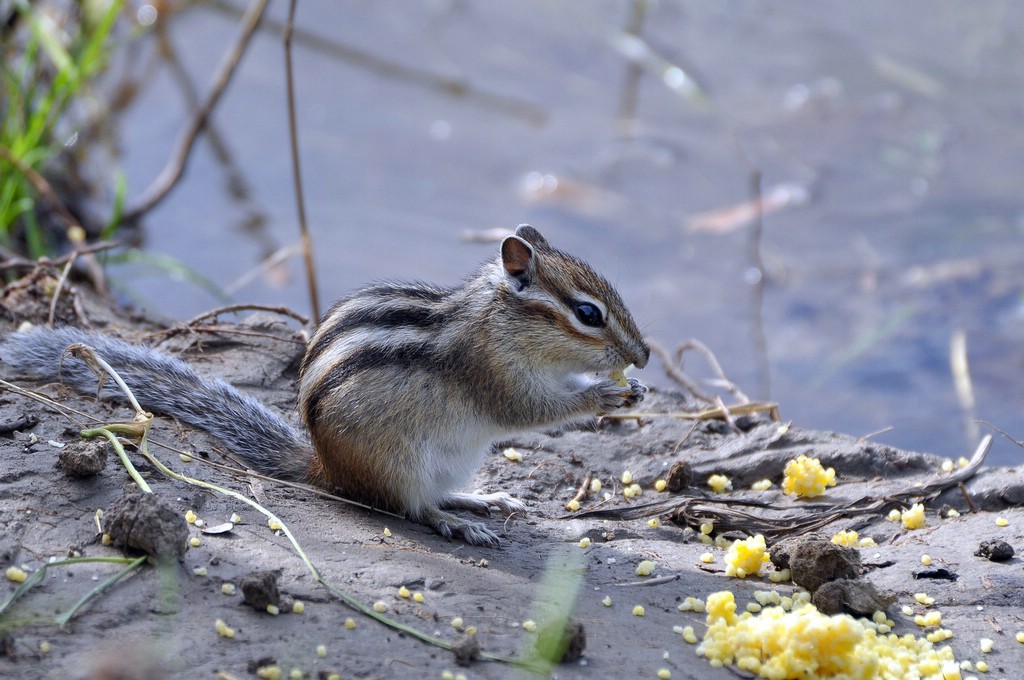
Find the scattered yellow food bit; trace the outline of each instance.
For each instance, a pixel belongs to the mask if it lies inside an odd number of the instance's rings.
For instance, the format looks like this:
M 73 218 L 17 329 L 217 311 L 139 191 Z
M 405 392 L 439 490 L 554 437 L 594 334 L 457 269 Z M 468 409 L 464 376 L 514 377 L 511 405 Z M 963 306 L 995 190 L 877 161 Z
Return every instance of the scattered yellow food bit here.
M 450 624 L 453 628 L 460 629 L 464 626 L 464 621 L 462 617 L 456 616 L 451 620 Z
M 420 592 L 417 592 L 413 593 L 412 598 L 415 602 L 419 603 L 423 603 L 425 599 L 423 594 Z
M 954 468 L 954 464 L 952 460 L 946 460 L 942 461 L 941 468 L 942 471 L 948 473 L 952 472 Z
M 411 592 L 406 586 L 402 585 L 398 590 L 398 596 L 401 598 L 407 599 L 411 597 Z
M 1018 631 L 1015 635 L 1015 640 L 1019 642 L 1020 643 L 1024 644 L 1024 631 Z
M 628 386 L 628 381 L 626 377 L 625 370 L 619 369 L 609 374 L 609 378 L 617 382 L 619 386 L 624 387 Z
M 588 537 L 582 537 L 577 545 L 581 548 L 586 548 L 590 547 L 591 543 L 591 539 Z
M 373 608 L 376 612 L 381 613 L 388 611 L 388 605 L 383 601 L 376 601 L 373 606 Z
M 711 544 L 715 541 L 707 534 L 698 534 L 698 538 L 701 543 L 706 545 Z
M 501 453 L 508 461 L 513 462 L 522 462 L 523 458 L 523 454 L 514 448 L 507 448 Z
M 957 459 L 957 465 L 961 468 L 965 468 L 970 464 L 968 458 L 962 456 Z
M 451 671 L 447 670 L 443 671 L 441 676 L 441 680 L 454 680 L 454 675 Z
M 749 602 L 746 606 L 746 611 L 753 613 L 761 612 L 762 608 L 762 605 L 756 602 Z
M 531 633 L 536 631 L 537 625 L 535 621 L 531 620 L 527 620 L 522 623 L 522 628 L 526 631 Z
M 221 593 L 229 596 L 234 595 L 236 591 L 236 586 L 232 583 L 226 582 L 221 584 Z
M 664 492 L 667 488 L 667 481 L 664 479 L 657 479 L 653 485 L 654 490 L 658 492 Z
M 773 484 L 770 479 L 763 479 L 755 482 L 751 485 L 751 489 L 755 491 L 766 491 L 770 490 Z
M 112 545 L 112 539 L 109 533 L 103 533 L 101 539 L 101 545 L 108 546 Z
M 205 524 L 204 520 L 200 519 L 202 518 L 197 518 L 195 521 L 195 526 L 202 528 Z
M 189 509 L 185 515 L 186 522 L 189 524 L 194 524 L 197 518 L 197 516 L 193 510 Z
M 633 482 L 633 474 L 627 470 L 622 473 L 620 480 L 621 479 L 622 484 L 627 485 L 631 485 Z
M 931 556 L 927 554 L 923 554 L 920 561 L 923 566 L 930 566 L 933 562 Z
M 737 540 L 732 543 L 725 558 L 726 568 L 726 575 L 744 578 L 749 575 L 760 575 L 763 564 L 768 560 L 764 535 L 758 534 L 743 540 Z
M 705 611 L 706 604 L 702 599 L 691 596 L 687 596 L 677 608 L 681 611 L 693 611 L 699 613 Z
M 919 529 L 925 525 L 925 513 L 923 504 L 917 503 L 912 505 L 910 509 L 906 510 L 901 513 L 901 520 L 904 527 L 909 530 Z
M 387 527 L 385 527 L 382 532 L 385 537 L 389 538 L 393 535 L 392 534 L 391 530 Z
M 1007 518 L 1001 516 L 996 518 L 995 522 L 997 526 L 1002 527 L 1008 526 L 1009 522 Z
M 215 624 L 215 631 L 221 636 L 229 639 L 235 637 L 235 630 L 230 627 L 221 619 L 216 619 Z
M 955 518 L 960 516 L 960 514 L 955 508 L 951 508 L 947 511 L 946 516 L 949 518 Z
M 182 453 L 184 454 L 179 454 L 179 457 L 181 461 L 185 463 L 189 463 L 192 462 L 193 458 L 192 456 Z
M 817 458 L 810 458 L 802 454 L 800 456 L 787 462 L 784 471 L 784 477 L 782 488 L 784 493 L 804 497 L 815 497 L 823 495 L 827 487 L 835 486 L 835 470 L 831 468 L 824 468 Z
M 568 511 L 572 512 L 576 512 L 581 508 L 579 501 L 575 499 L 571 499 L 565 506 Z
M 980 660 L 975 663 L 975 669 L 979 672 L 983 673 L 987 673 L 989 669 L 987 662 Z
M 950 647 L 937 647 L 926 640 L 912 636 L 878 635 L 872 627 L 846 614 L 824 616 L 812 605 L 805 603 L 788 613 L 779 607 L 765 607 L 760 613 L 737 616 L 734 595 L 727 590 L 708 595 L 707 633 L 696 651 L 716 667 L 730 665 L 759 677 L 780 680 L 843 678 L 847 680 L 872 680 L 876 678 L 925 678 L 951 680 L 960 678 L 959 670 Z
M 638 483 L 634 483 L 629 486 L 631 493 L 632 497 L 638 497 L 642 495 L 643 491 L 642 487 Z
M 774 583 L 779 583 L 788 582 L 791 578 L 791 572 L 789 568 L 770 572 L 768 575 L 769 580 Z
M 273 604 L 267 604 L 266 609 L 267 613 L 276 616 L 280 614 L 280 610 L 278 606 Z
M 280 680 L 282 671 L 281 671 L 280 667 L 275 664 L 269 664 L 269 665 L 257 667 L 256 675 L 263 680 Z
M 268 521 L 268 525 L 272 530 L 277 531 L 282 529 L 283 525 L 279 519 L 275 517 L 271 517 Z
M 323 658 L 327 656 L 327 649 L 325 644 L 319 644 L 316 648 L 316 653 L 318 657 Z
M 237 513 L 233 513 L 230 518 L 229 521 L 233 524 L 237 524 L 241 522 L 242 520 L 241 516 Z
M 841 530 L 831 538 L 831 542 L 835 544 L 852 547 L 856 547 L 859 540 L 858 532 L 854 530 Z
M 732 490 L 732 482 L 727 476 L 719 474 L 713 474 L 708 477 L 707 484 L 715 493 L 723 493 Z
M 699 559 L 702 563 L 709 564 L 714 561 L 714 555 L 710 552 L 705 552 L 700 555 Z
M 44 640 L 39 643 L 39 649 L 40 653 L 45 654 L 51 650 L 51 645 L 49 641 Z
M 305 606 L 303 601 L 296 600 L 292 605 L 292 612 L 296 614 L 300 614 L 304 613 Z
M 636 566 L 635 573 L 639 576 L 649 576 L 653 572 L 656 567 L 656 563 L 649 560 L 643 560 Z
M 700 525 L 700 533 L 703 535 L 710 535 L 714 529 L 714 524 L 711 522 L 705 522 Z
M 611 597 L 606 595 L 602 600 L 602 604 L 606 607 L 611 607 L 613 603 L 613 602 Z M 1024 632 L 1019 635 L 1024 636 Z
M 27 572 L 16 566 L 11 566 L 4 572 L 7 579 L 13 582 L 20 583 L 24 582 L 28 576 Z
M 201 540 L 197 537 L 191 537 L 189 541 L 190 546 L 194 548 L 198 548 L 201 544 Z
M 926 593 L 921 592 L 919 593 L 915 593 L 913 597 L 919 603 L 925 606 L 931 606 L 935 601 L 933 597 L 927 595 Z
M 208 572 L 206 566 L 202 567 L 197 567 L 193 568 L 193 573 L 197 576 L 206 576 Z
M 683 627 L 682 632 L 682 636 L 685 641 L 690 644 L 697 644 L 698 639 L 692 626 L 687 626 Z
M 896 522 L 900 521 L 902 514 L 899 509 L 893 509 L 887 514 L 887 519 L 892 522 Z
M 597 478 L 593 478 L 590 483 L 590 493 L 596 494 L 600 492 L 603 486 L 601 480 Z
M 937 627 L 942 625 L 941 613 L 937 611 L 931 611 L 923 615 L 919 614 L 914 617 L 914 621 L 918 626 L 927 627 Z
M 345 628 L 351 630 L 357 626 L 356 622 L 352 617 L 347 617 L 344 623 Z
M 989 638 L 981 638 L 979 641 L 980 649 L 983 653 L 987 653 L 991 652 L 994 646 L 994 641 Z
M 671 677 L 671 673 L 669 669 L 665 668 L 660 668 L 657 673 L 657 677 L 661 680 L 669 680 Z
M 661 526 L 661 522 L 659 518 L 656 517 L 649 519 L 647 523 L 650 528 L 658 528 Z
M 632 609 L 632 615 L 641 617 L 645 616 L 645 608 L 641 605 L 635 605 Z

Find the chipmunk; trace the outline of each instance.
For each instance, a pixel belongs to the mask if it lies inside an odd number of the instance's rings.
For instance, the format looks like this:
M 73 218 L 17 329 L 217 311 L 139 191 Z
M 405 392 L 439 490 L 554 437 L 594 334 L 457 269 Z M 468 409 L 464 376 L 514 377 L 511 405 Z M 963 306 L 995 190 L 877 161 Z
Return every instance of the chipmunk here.
M 421 284 L 375 284 L 338 301 L 323 318 L 309 343 L 300 367 L 298 406 L 308 437 L 259 402 L 222 381 L 202 379 L 181 360 L 96 333 L 70 328 L 40 328 L 10 334 L 0 347 L 1 359 L 19 372 L 60 380 L 85 393 L 96 390 L 96 376 L 79 360 L 61 360 L 68 345 L 78 342 L 92 346 L 123 378 L 144 408 L 166 414 L 213 434 L 254 469 L 279 478 L 315 484 L 371 506 L 401 513 L 450 539 L 454 534 L 475 545 L 498 545 L 498 537 L 484 524 L 466 521 L 448 510 L 521 512 L 526 506 L 506 493 L 476 494 L 453 491 L 467 482 L 494 441 L 525 430 L 558 426 L 584 416 L 604 413 L 641 402 L 648 389 L 633 378 L 623 383 L 609 377 L 630 365 L 645 366 L 650 350 L 615 288 L 583 261 L 556 249 L 534 228 L 524 224 L 501 242 L 499 256 L 456 287 L 444 288 Z M 102 394 L 118 396 L 109 380 Z

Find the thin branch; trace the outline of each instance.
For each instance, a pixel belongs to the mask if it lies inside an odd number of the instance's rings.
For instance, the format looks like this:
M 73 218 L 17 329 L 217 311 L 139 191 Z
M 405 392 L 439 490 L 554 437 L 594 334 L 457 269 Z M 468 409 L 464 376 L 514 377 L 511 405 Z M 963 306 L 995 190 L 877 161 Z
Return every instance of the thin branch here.
M 135 221 L 162 201 L 182 177 L 194 143 L 203 129 L 236 71 L 237 67 L 261 20 L 269 0 L 253 0 L 243 17 L 241 33 L 223 59 L 216 74 L 213 87 L 206 100 L 199 109 L 188 127 L 179 139 L 167 163 L 136 204 L 126 211 L 123 216 L 123 222 Z

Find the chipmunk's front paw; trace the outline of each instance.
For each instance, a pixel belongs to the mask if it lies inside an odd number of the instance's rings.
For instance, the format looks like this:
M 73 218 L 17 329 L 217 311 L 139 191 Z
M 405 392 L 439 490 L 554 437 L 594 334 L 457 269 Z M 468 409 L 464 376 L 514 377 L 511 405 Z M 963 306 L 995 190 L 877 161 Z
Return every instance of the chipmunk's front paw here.
M 478 514 L 487 515 L 492 509 L 497 510 L 507 516 L 517 513 L 523 513 L 527 512 L 527 506 L 519 500 L 504 492 L 499 492 L 486 494 L 480 493 L 467 493 L 455 492 L 450 494 L 441 501 L 440 506 L 445 509 L 462 509 L 469 510 Z
M 626 380 L 625 386 L 616 380 L 602 380 L 595 386 L 599 393 L 600 397 L 599 413 L 606 413 L 615 409 L 633 407 L 642 401 L 647 391 L 647 387 L 635 379 L 631 378 Z

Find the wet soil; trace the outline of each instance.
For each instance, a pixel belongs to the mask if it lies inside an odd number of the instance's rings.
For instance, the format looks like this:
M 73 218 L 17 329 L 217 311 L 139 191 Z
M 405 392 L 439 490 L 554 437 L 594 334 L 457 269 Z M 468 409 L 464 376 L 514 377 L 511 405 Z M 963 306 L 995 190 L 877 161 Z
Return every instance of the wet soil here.
M 320 497 L 310 492 L 218 470 L 205 461 L 232 463 L 215 439 L 158 416 L 151 438 L 194 456 L 186 463 L 173 450 L 152 449 L 173 470 L 235 490 L 263 504 L 287 525 L 325 580 L 362 603 L 384 602 L 389 617 L 450 642 L 473 626 L 482 652 L 510 656 L 534 648 L 534 635 L 523 630 L 522 621 L 539 618 L 548 594 L 565 594 L 586 645 L 578 659 L 555 668 L 557 678 L 654 677 L 664 667 L 676 678 L 734 679 L 732 670 L 711 668 L 672 628 L 691 624 L 701 636 L 704 616 L 676 609 L 683 598 L 731 588 L 742 606 L 759 588 L 792 592 L 796 585 L 725 577 L 722 548 L 709 565 L 698 559 L 709 547 L 696 540 L 700 516 L 672 515 L 673 506 L 704 497 L 708 474 L 724 473 L 734 480 L 728 498 L 764 501 L 794 517 L 816 517 L 829 505 L 898 493 L 943 477 L 940 459 L 830 432 L 809 431 L 760 418 L 742 432 L 715 421 L 692 422 L 671 416 L 685 406 L 681 395 L 654 390 L 637 420 L 592 421 L 558 432 L 524 434 L 499 445 L 473 481 L 480 490 L 510 492 L 531 506 L 528 516 L 488 521 L 503 538 L 499 549 L 447 541 L 422 526 Z M 49 570 L 44 580 L 1 616 L 0 676 L 15 678 L 249 678 L 270 660 L 313 678 L 336 672 L 344 678 L 439 678 L 446 668 L 473 678 L 512 678 L 522 672 L 505 663 L 477 660 L 460 669 L 453 654 L 357 614 L 315 581 L 285 537 L 269 528 L 265 517 L 235 499 L 165 477 L 132 452 L 133 460 L 162 502 L 179 536 L 199 539 L 167 568 L 145 566 L 92 601 L 61 631 L 52 620 L 122 565 L 88 563 Z M 823 536 L 851 527 L 879 544 L 861 550 L 857 578 L 896 596 L 888 611 L 899 633 L 923 633 L 900 609 L 922 590 L 935 598 L 958 659 L 978 659 L 978 638 L 994 638 L 996 650 L 986 655 L 993 677 L 1009 677 L 1024 655 L 1013 634 L 1023 628 L 1024 582 L 1018 557 L 996 563 L 975 554 L 981 542 L 1000 539 L 1021 551 L 1024 511 L 1010 507 L 1024 500 L 1024 468 L 982 468 L 972 479 L 928 504 L 927 527 L 912 532 L 884 519 L 891 506 L 822 526 Z M 9 390 L 0 393 L 0 441 L 0 565 L 36 570 L 53 557 L 122 555 L 135 549 L 103 545 L 94 515 L 138 497 L 136 488 L 115 456 L 95 475 L 70 475 L 56 465 L 64 449 L 80 445 L 78 432 L 86 422 L 130 420 L 132 412 L 118 404 L 67 393 L 57 385 L 30 386 L 83 413 L 70 419 Z M 301 348 L 296 331 L 264 316 L 216 333 L 178 334 L 160 346 L 190 361 L 204 374 L 221 376 L 292 418 L 294 365 Z M 814 502 L 793 501 L 778 490 L 785 462 L 804 452 L 837 469 L 839 484 Z M 612 500 L 586 496 L 581 511 L 633 509 L 658 502 L 628 519 L 573 515 L 564 508 L 588 475 L 601 480 Z M 281 614 L 246 605 L 241 582 L 254 572 L 273 572 Z M 658 494 L 652 484 L 682 460 L 691 466 L 694 485 Z M 96 326 L 117 324 L 142 341 L 151 329 L 106 310 L 88 309 Z M 542 585 L 556 562 L 583 578 L 574 598 L 569 576 L 563 588 Z M 230 531 L 210 535 L 184 521 L 190 509 L 209 527 L 241 515 Z M 638 499 L 625 500 L 619 479 L 629 469 L 644 491 Z M 920 561 L 927 552 L 945 577 L 929 578 Z M 654 574 L 642 578 L 634 571 L 641 559 L 656 562 Z M 767 493 L 744 490 L 762 477 L 776 482 Z M 218 618 L 235 631 L 233 639 L 221 636 L 214 628 Z M 402 586 L 424 595 L 422 604 L 398 595 Z M 499 452 L 513 445 L 524 457 L 512 463 Z M 16 584 L 2 580 L 0 601 L 15 591 Z M 9 333 L 19 319 L 9 313 L 0 330 Z M 962 516 L 945 518 L 947 507 L 956 507 Z M 1009 519 L 1009 526 L 996 526 L 996 513 Z M 660 526 L 650 526 L 647 515 L 661 516 Z M 450 623 L 461 616 L 462 632 Z M 222 584 L 239 586 L 226 595 Z

